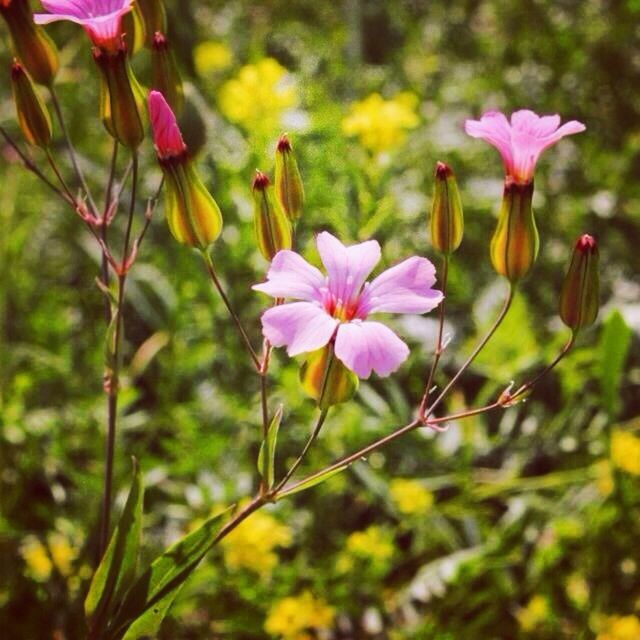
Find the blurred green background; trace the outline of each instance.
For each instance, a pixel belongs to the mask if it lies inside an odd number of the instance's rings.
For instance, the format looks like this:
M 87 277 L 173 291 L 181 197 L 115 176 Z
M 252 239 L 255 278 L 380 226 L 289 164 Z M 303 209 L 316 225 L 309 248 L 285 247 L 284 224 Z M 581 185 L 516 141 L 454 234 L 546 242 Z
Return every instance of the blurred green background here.
M 489 268 L 488 247 L 501 194 L 502 168 L 495 150 L 462 134 L 462 122 L 490 108 L 535 110 L 585 122 L 588 130 L 548 150 L 537 168 L 535 204 L 542 240 L 540 257 L 504 326 L 449 399 L 446 410 L 457 411 L 493 400 L 512 379 L 522 383 L 553 358 L 568 336 L 555 312 L 560 284 L 576 236 L 587 231 L 600 240 L 603 307 L 597 325 L 584 333 L 566 361 L 519 406 L 451 425 L 447 433 L 416 432 L 321 486 L 257 514 L 208 557 L 178 598 L 160 636 L 166 639 L 434 638 L 439 640 L 595 638 L 602 640 L 640 639 L 640 179 L 640 2 L 633 0 L 500 1 L 496 0 L 253 0 L 168 2 L 170 30 L 190 101 L 182 123 L 191 146 L 200 148 L 199 166 L 226 219 L 213 256 L 256 345 L 260 342 L 258 316 L 267 301 L 249 287 L 264 277 L 266 265 L 254 246 L 249 184 L 255 167 L 272 172 L 274 144 L 282 131 L 290 132 L 308 194 L 296 245 L 314 261 L 313 233 L 329 228 L 347 243 L 375 236 L 382 243 L 384 266 L 414 253 L 437 259 L 429 245 L 426 224 L 435 160 L 447 161 L 459 176 L 466 213 L 466 237 L 452 264 L 447 331 L 451 338 L 437 382 L 446 382 L 493 318 L 505 288 Z M 8 146 L 0 146 L 0 624 L 9 639 L 82 638 L 82 602 L 93 564 L 101 487 L 105 405 L 101 384 L 104 351 L 103 300 L 95 284 L 100 257 L 82 224 L 22 169 Z M 126 307 L 126 363 L 115 474 L 119 509 L 129 483 L 131 454 L 139 459 L 146 476 L 145 561 L 212 512 L 248 495 L 254 485 L 260 421 L 257 381 L 197 256 L 171 239 L 160 207 L 130 279 Z M 411 358 L 393 378 L 364 382 L 355 400 L 334 410 L 305 468 L 318 468 L 405 423 L 416 407 L 435 340 L 435 315 L 391 321 L 412 347 Z M 106 182 L 111 143 L 97 117 L 97 81 L 86 36 L 76 26 L 60 23 L 47 28 L 62 50 L 58 92 L 84 167 L 96 191 Z M 298 364 L 278 352 L 273 362 L 270 404 L 286 403 L 278 466 L 280 474 L 305 441 L 315 410 L 298 385 Z M 139 220 L 159 181 L 151 142 L 145 141 Z M 18 136 L 8 82 L 0 84 L 0 121 Z M 0 24 L 0 64 L 7 70 L 11 57 L 7 30 Z M 148 82 L 148 56 L 143 50 L 133 61 L 140 80 Z M 59 135 L 55 155 L 67 163 Z

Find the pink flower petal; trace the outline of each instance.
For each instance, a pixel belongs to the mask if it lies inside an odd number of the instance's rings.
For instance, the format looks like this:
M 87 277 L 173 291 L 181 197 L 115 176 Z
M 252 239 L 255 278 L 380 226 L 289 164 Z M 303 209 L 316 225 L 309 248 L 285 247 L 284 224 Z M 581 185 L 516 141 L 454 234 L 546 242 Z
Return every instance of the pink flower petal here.
M 465 130 L 467 134 L 473 137 L 482 139 L 496 148 L 499 152 L 506 170 L 513 164 L 511 140 L 511 128 L 508 120 L 501 112 L 493 111 L 484 113 L 480 120 L 467 120 L 465 123 Z
M 261 317 L 264 336 L 276 347 L 286 346 L 288 355 L 295 356 L 301 353 L 310 352 L 325 346 L 332 337 L 338 322 L 316 304 L 308 302 L 295 302 L 268 309 Z
M 267 282 L 255 285 L 251 288 L 276 298 L 291 298 L 309 301 L 321 302 L 322 294 L 320 290 L 325 284 L 325 278 L 319 270 L 310 264 L 301 255 L 289 250 L 282 250 L 275 255 L 267 274 Z
M 337 301 L 341 301 L 346 304 L 357 296 L 366 279 L 380 259 L 381 252 L 379 243 L 374 240 L 368 241 L 347 247 L 327 231 L 317 235 L 316 244 L 323 264 L 327 270 L 329 291 Z
M 385 271 L 372 281 L 370 285 L 365 286 L 358 310 L 358 317 L 365 317 L 370 313 L 380 312 L 420 314 L 429 312 L 440 304 L 443 298 L 442 292 L 432 288 L 436 281 L 434 265 L 425 258 L 414 256 Z
M 376 322 L 368 322 L 356 321 L 339 325 L 335 343 L 335 354 L 346 366 L 361 378 L 368 378 L 373 370 L 381 377 L 387 376 L 394 371 L 405 361 L 409 354 L 409 350 L 406 344 L 390 329 L 383 324 Z
M 187 148 L 183 140 L 175 115 L 163 95 L 157 91 L 153 90 L 149 93 L 148 100 L 148 106 L 154 143 L 159 158 L 162 159 L 178 156 L 185 152 Z

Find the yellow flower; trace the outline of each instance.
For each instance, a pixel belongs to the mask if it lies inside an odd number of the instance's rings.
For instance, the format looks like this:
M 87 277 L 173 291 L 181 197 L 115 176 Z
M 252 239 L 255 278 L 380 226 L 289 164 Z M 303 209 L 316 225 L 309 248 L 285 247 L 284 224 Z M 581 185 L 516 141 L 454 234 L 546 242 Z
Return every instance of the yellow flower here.
M 27 566 L 29 575 L 35 580 L 41 582 L 46 582 L 50 577 L 53 565 L 46 548 L 35 536 L 27 536 L 20 547 L 20 553 Z
M 213 41 L 205 41 L 196 46 L 194 52 L 194 62 L 197 72 L 202 76 L 226 69 L 231 65 L 233 57 L 231 50 L 224 43 Z
M 598 491 L 603 497 L 609 496 L 612 492 L 614 488 L 614 480 L 612 474 L 612 466 L 609 460 L 604 459 L 594 463 L 595 475 L 595 484 Z
M 78 552 L 70 543 L 66 536 L 58 532 L 49 534 L 48 541 L 48 545 L 51 557 L 55 566 L 62 576 L 68 577 L 72 571 L 72 565 L 78 556 Z
M 418 125 L 419 121 L 416 111 L 418 99 L 413 93 L 403 92 L 388 100 L 383 99 L 378 93 L 373 93 L 363 100 L 351 104 L 349 114 L 342 120 L 342 130 L 348 136 L 357 136 L 361 145 L 375 154 L 391 150 L 402 145 L 406 137 L 407 130 L 414 128 Z
M 540 595 L 534 595 L 525 607 L 520 609 L 516 615 L 519 624 L 522 630 L 526 632 L 530 632 L 537 628 L 540 624 L 547 620 L 549 613 L 549 604 L 546 598 Z
M 222 86 L 219 96 L 219 106 L 222 113 L 231 121 L 241 125 L 256 135 L 273 135 L 280 125 L 283 112 L 297 104 L 297 93 L 287 74 L 287 70 L 274 59 L 266 57 L 257 63 L 244 66 L 239 70 L 237 75 Z
M 597 640 L 638 640 L 640 637 L 640 619 L 636 616 L 630 615 L 628 616 L 612 616 L 607 618 L 597 637 Z
M 264 626 L 265 632 L 287 640 L 310 640 L 312 636 L 307 632 L 311 630 L 320 631 L 327 630 L 331 627 L 334 617 L 334 609 L 323 600 L 314 597 L 310 592 L 306 591 L 298 596 L 288 597 L 276 602 L 270 609 Z
M 382 562 L 389 560 L 395 551 L 391 534 L 387 529 L 374 525 L 362 531 L 354 532 L 347 538 L 346 545 L 347 552 L 364 559 L 370 559 Z
M 264 512 L 257 512 L 241 524 L 220 542 L 227 567 L 233 570 L 242 569 L 247 569 L 259 574 L 263 577 L 267 577 L 278 563 L 278 558 L 274 550 L 278 547 L 285 547 L 291 544 L 292 538 L 291 530 L 286 526 L 280 523 L 272 516 Z
M 640 438 L 627 431 L 616 430 L 612 432 L 611 443 L 611 458 L 613 465 L 624 471 L 634 475 L 640 475 Z
M 433 494 L 422 486 L 419 481 L 411 479 L 404 479 L 398 478 L 392 480 L 390 484 L 390 492 L 393 502 L 400 513 L 407 515 L 419 515 L 427 511 L 432 507 L 434 500 Z

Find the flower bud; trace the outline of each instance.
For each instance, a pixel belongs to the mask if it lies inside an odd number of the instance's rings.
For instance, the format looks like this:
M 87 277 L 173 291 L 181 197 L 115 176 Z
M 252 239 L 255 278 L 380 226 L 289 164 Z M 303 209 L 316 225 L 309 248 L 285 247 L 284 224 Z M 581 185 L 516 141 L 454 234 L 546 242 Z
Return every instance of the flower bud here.
M 359 386 L 359 381 L 357 375 L 345 367 L 343 363 L 333 355 L 333 347 L 329 345 L 310 354 L 300 370 L 300 378 L 304 391 L 317 402 L 320 409 L 325 410 L 334 405 L 346 402 L 352 398 Z
M 12 39 L 17 55 L 31 75 L 35 82 L 48 86 L 52 85 L 59 66 L 58 55 L 56 46 L 43 30 L 34 23 L 30 6 L 28 0 L 0 0 L 0 13 L 8 24 Z
M 146 26 L 139 3 L 135 2 L 132 10 L 122 16 L 122 32 L 127 48 L 127 53 L 131 56 L 138 52 L 147 41 Z
M 283 134 L 278 141 L 276 149 L 275 174 L 275 187 L 277 199 L 292 225 L 298 220 L 301 214 L 304 201 L 304 191 L 301 177 L 291 144 L 286 134 Z
M 138 148 L 144 137 L 144 128 L 142 119 L 144 98 L 140 87 L 131 69 L 126 50 L 126 45 L 123 40 L 117 50 L 113 53 L 97 47 L 93 48 L 93 57 L 102 74 L 102 78 L 100 102 L 102 120 L 108 132 L 123 145 L 132 149 Z
M 50 115 L 46 106 L 38 94 L 34 85 L 26 71 L 20 62 L 15 58 L 11 68 L 11 76 L 13 95 L 20 127 L 24 136 L 29 143 L 42 148 L 49 147 L 52 135 L 52 125 Z
M 497 227 L 491 242 L 490 251 L 491 261 L 497 273 L 504 276 L 514 283 L 524 277 L 530 270 L 536 259 L 539 246 L 539 237 L 532 209 L 533 183 L 523 184 L 507 181 L 505 183 L 503 199 Z
M 575 332 L 592 325 L 598 315 L 599 301 L 599 276 L 598 272 L 599 254 L 596 240 L 588 234 L 584 234 L 578 240 L 574 249 L 570 265 L 564 280 L 560 296 L 560 315 L 563 322 Z
M 447 257 L 459 247 L 462 240 L 464 224 L 462 204 L 454 173 L 449 166 L 441 162 L 437 162 L 435 173 L 434 193 L 431 212 L 430 225 L 431 241 L 435 249 Z
M 267 176 L 259 171 L 256 171 L 252 186 L 254 201 L 254 218 L 255 230 L 259 248 L 265 259 L 271 261 L 278 251 L 292 248 L 292 229 L 284 212 L 275 201 L 273 194 L 273 189 Z
M 204 250 L 219 237 L 222 227 L 222 217 L 219 207 L 200 179 L 189 156 L 174 114 L 162 94 L 151 90 L 148 101 L 152 130 L 158 161 L 165 177 L 165 202 L 166 216 L 171 232 L 178 242 Z
M 155 32 L 167 33 L 167 18 L 163 0 L 137 0 L 136 4 L 141 14 L 146 34 L 146 47 L 152 47 Z
M 179 115 L 182 111 L 184 104 L 184 95 L 182 81 L 177 66 L 175 56 L 165 36 L 159 30 L 153 36 L 151 48 L 151 62 L 152 88 L 162 93 L 174 112 Z

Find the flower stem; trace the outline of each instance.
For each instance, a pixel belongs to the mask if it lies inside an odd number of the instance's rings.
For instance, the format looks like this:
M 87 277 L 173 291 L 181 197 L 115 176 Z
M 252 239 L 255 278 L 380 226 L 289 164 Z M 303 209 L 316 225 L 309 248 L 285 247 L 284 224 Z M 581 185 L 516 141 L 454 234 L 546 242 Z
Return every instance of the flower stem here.
M 220 295 L 229 313 L 244 344 L 257 370 L 261 371 L 261 363 L 240 320 L 238 315 L 233 308 L 230 301 L 225 292 L 217 276 L 210 253 L 206 250 L 202 250 L 201 253 L 205 262 L 208 272 L 216 289 Z

